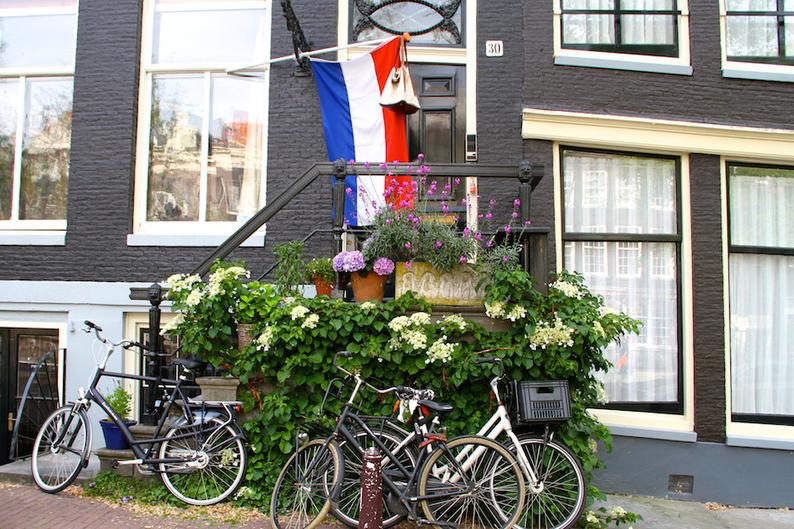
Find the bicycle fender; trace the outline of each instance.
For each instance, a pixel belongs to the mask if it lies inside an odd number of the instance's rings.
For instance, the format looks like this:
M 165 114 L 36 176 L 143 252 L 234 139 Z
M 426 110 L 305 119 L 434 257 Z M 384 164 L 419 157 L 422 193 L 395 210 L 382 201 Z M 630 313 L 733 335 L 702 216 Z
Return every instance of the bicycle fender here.
M 194 423 L 202 423 L 215 418 L 220 418 L 224 421 L 228 416 L 217 411 L 209 410 L 191 410 L 194 419 Z M 191 425 L 185 417 L 182 416 L 171 424 L 171 428 L 173 428 Z

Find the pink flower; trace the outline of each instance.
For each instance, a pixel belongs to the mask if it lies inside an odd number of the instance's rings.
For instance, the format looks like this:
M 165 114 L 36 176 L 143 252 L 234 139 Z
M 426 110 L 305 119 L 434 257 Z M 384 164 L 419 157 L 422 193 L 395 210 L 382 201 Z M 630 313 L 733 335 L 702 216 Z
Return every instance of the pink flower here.
M 482 235 L 480 232 L 476 232 L 474 236 L 474 239 L 477 241 L 481 241 L 482 239 Z
M 485 218 L 489 220 L 493 219 L 493 213 L 489 212 L 485 215 Z
M 514 211 L 513 213 L 512 211 L 511 218 L 513 219 L 517 219 L 519 215 L 518 212 Z
M 518 208 L 520 207 L 521 203 L 520 199 L 516 198 L 513 202 L 513 207 L 517 209 Z
M 404 245 L 404 247 L 408 250 L 410 250 L 412 246 L 410 242 L 406 242 Z
M 412 265 L 412 262 L 410 261 L 406 261 L 405 263 L 405 267 L 406 269 L 410 269 Z
M 509 260 L 509 256 L 507 255 L 503 255 L 502 258 L 503 263 L 507 263 Z
M 388 165 L 384 162 L 381 162 L 379 165 L 379 167 L 380 169 L 385 171 L 388 169 Z
M 368 162 L 364 162 L 364 167 L 367 169 L 371 168 L 370 167 L 370 163 L 367 161 Z
M 510 225 L 505 225 L 504 229 L 507 234 L 511 233 L 512 229 Z
M 459 185 L 461 181 L 462 180 L 458 177 L 454 178 L 454 183 L 455 185 Z
M 470 229 L 468 226 L 464 228 L 463 233 L 463 237 L 467 239 L 469 238 L 470 234 Z
M 486 243 L 486 248 L 491 249 L 494 245 L 494 243 L 493 238 Z
M 352 188 L 349 187 L 345 189 L 345 191 L 346 195 L 351 196 L 353 195 L 353 191 Z
M 442 202 L 441 207 L 442 213 L 447 214 L 449 211 L 449 207 L 446 202 Z
M 460 202 L 460 205 L 464 207 L 467 205 L 467 200 L 466 198 L 462 198 Z
M 459 259 L 459 260 L 461 264 L 465 264 L 467 263 L 467 259 L 465 255 L 461 255 Z
M 523 223 L 526 225 L 530 225 L 532 222 L 531 220 L 527 220 Z
M 439 240 L 438 239 L 435 243 L 434 247 L 437 249 L 439 249 L 443 247 L 443 242 Z
M 417 157 L 417 159 L 420 163 L 425 159 L 425 155 L 423 153 L 419 153 Z

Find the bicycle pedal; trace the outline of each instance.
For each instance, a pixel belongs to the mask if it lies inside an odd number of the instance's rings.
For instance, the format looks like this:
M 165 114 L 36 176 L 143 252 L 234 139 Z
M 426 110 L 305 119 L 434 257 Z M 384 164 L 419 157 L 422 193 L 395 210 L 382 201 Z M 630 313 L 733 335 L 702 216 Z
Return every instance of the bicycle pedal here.
M 437 521 L 433 521 L 422 518 L 416 518 L 414 521 L 419 524 L 434 525 L 439 527 L 443 527 L 458 528 L 458 524 L 450 523 L 452 522 Z

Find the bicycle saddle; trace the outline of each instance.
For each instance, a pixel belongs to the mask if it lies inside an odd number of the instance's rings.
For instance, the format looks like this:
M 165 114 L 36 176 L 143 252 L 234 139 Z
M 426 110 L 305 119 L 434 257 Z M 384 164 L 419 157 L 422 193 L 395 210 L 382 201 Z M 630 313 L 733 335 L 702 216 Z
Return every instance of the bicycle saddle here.
M 172 365 L 179 365 L 189 370 L 194 370 L 198 368 L 202 368 L 206 366 L 206 362 L 201 361 L 191 358 L 177 358 L 172 361 Z
M 439 414 L 444 413 L 448 413 L 453 411 L 454 407 L 449 404 L 437 402 L 435 401 L 422 399 L 417 403 Z

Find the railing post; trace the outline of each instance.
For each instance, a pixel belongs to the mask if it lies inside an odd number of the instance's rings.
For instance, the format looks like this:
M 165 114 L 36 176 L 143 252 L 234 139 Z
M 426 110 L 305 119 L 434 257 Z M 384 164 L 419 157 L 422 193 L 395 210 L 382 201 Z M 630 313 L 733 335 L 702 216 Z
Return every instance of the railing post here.
M 160 355 L 158 354 L 162 352 L 162 340 L 160 334 L 161 313 L 160 304 L 162 300 L 162 287 L 157 283 L 153 283 L 148 290 L 148 298 L 151 305 L 149 312 L 149 335 L 148 346 L 159 355 L 157 355 L 147 360 L 147 364 L 150 368 L 150 376 L 155 376 L 159 378 L 162 362 Z M 146 415 L 153 416 L 154 405 L 157 398 L 157 384 L 150 384 L 149 391 L 149 407 L 146 411 Z
M 548 229 L 531 227 L 527 221 L 531 221 L 530 214 L 531 194 L 533 190 L 544 176 L 545 169 L 543 165 L 532 165 L 524 159 L 519 165 L 519 183 L 520 213 L 522 225 L 521 240 L 523 256 L 523 269 L 537 280 L 536 289 L 543 293 L 547 291 L 546 281 L 548 276 L 548 256 L 547 252 L 548 238 Z
M 341 252 L 343 245 L 345 200 L 345 180 L 347 173 L 347 165 L 344 159 L 339 158 L 334 162 L 333 187 L 333 230 L 336 249 L 336 253 Z M 346 285 L 340 273 L 337 273 L 337 289 L 344 290 Z
M 361 474 L 361 494 L 360 517 L 359 527 L 370 529 L 382 529 L 382 483 L 380 463 L 381 457 L 377 448 L 371 447 L 366 450 L 363 457 L 363 464 Z

